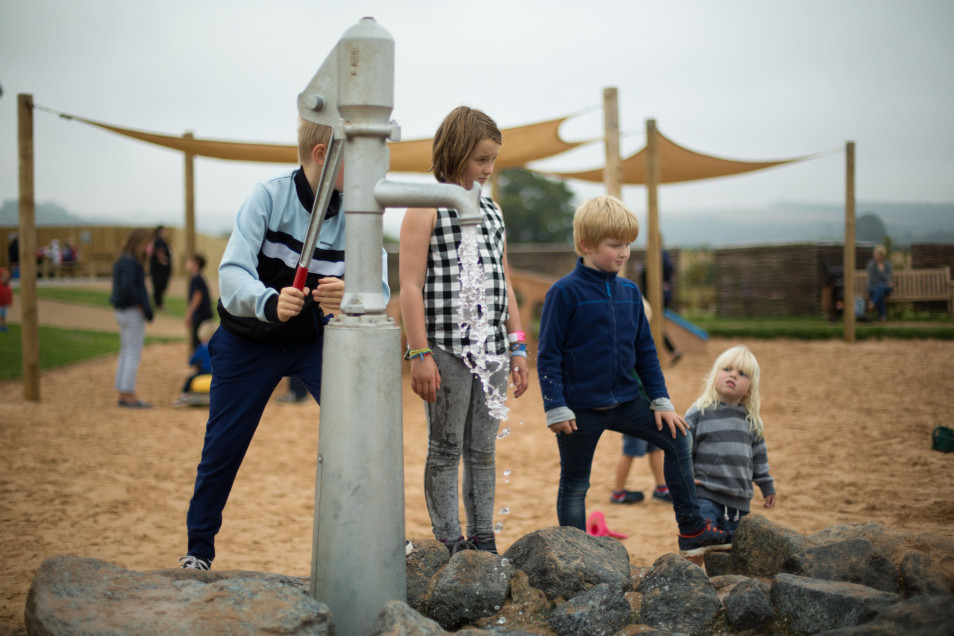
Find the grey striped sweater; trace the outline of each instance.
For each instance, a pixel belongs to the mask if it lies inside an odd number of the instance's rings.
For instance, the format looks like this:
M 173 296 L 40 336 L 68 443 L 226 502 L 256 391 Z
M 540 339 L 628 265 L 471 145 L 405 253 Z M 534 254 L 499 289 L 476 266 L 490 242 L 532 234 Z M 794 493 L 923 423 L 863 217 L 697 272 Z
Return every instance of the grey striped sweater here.
M 693 435 L 692 452 L 695 479 L 702 483 L 696 484 L 696 495 L 745 512 L 750 511 L 750 502 L 754 493 L 753 482 L 759 486 L 763 496 L 775 494 L 774 481 L 770 474 L 764 437 L 759 438 L 751 431 L 744 407 L 721 404 L 713 408 L 707 408 L 703 415 L 694 404 L 686 413 L 685 418 Z

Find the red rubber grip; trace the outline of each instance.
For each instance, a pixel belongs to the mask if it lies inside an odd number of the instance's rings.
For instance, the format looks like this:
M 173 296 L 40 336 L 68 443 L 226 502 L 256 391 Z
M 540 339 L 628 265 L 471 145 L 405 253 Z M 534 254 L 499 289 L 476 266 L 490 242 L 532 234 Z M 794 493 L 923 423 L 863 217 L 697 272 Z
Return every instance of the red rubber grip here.
M 306 279 L 308 272 L 307 268 L 299 266 L 296 271 L 296 274 L 293 283 L 293 287 L 301 291 L 303 290 L 305 285 Z

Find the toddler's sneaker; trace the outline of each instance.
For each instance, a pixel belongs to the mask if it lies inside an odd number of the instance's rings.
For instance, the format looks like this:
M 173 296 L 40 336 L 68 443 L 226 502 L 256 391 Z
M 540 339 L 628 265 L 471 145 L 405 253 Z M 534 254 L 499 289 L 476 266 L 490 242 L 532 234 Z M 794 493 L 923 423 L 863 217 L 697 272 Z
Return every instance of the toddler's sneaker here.
M 178 560 L 180 569 L 210 570 L 211 562 L 203 558 L 190 555 L 186 556 L 182 557 Z
M 678 545 L 680 552 L 680 556 L 687 557 L 703 555 L 711 551 L 723 551 L 732 549 L 731 536 L 724 531 L 712 526 L 710 521 L 706 519 L 706 525 L 702 530 L 692 535 L 678 534 Z
M 476 535 L 468 538 L 468 542 L 474 545 L 476 550 L 481 551 L 487 551 L 498 556 L 499 554 L 496 547 L 495 538 L 493 535 Z
M 652 497 L 653 500 L 662 503 L 669 505 L 673 504 L 672 503 L 672 497 L 667 486 L 662 488 L 657 487 L 653 492 Z
M 623 491 L 613 491 L 611 495 L 610 502 L 616 504 L 631 504 L 641 502 L 645 499 L 643 492 L 635 491 L 621 490 Z

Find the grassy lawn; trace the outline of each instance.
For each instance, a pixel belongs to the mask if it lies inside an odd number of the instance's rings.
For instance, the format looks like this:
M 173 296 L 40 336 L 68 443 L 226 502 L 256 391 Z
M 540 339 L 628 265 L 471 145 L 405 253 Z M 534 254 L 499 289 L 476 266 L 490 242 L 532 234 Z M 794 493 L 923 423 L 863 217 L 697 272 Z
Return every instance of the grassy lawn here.
M 685 317 L 708 332 L 711 337 L 778 338 L 789 338 L 810 340 L 827 339 L 839 339 L 843 337 L 844 327 L 842 322 L 831 322 L 821 317 L 755 318 L 730 319 L 699 315 Z M 883 322 L 856 322 L 856 340 L 892 338 L 903 339 L 926 338 L 954 340 L 954 320 L 908 316 L 904 320 Z
M 80 361 L 118 352 L 120 344 L 118 333 L 55 328 L 46 326 L 39 326 L 40 347 L 39 352 L 39 363 L 41 371 Z M 8 333 L 0 333 L 0 381 L 22 377 L 22 352 L 21 329 L 19 324 L 8 324 Z M 176 339 L 151 337 L 146 336 L 146 344 L 172 341 Z
M 100 307 L 110 307 L 109 298 L 110 292 L 102 290 L 85 289 L 66 286 L 62 287 L 40 286 L 36 289 L 38 298 L 81 305 Z M 164 300 L 168 315 L 184 318 L 186 305 L 184 298 L 166 296 Z M 19 294 L 19 288 L 14 292 Z

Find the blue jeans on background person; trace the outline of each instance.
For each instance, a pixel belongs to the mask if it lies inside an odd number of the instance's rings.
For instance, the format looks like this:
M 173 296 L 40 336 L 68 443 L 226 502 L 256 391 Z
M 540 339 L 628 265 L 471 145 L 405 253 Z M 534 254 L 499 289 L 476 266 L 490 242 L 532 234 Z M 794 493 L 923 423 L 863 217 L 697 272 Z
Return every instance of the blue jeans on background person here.
M 883 284 L 869 290 L 869 299 L 876 309 L 880 318 L 882 319 L 886 318 L 886 301 L 892 290 L 890 286 Z
M 585 501 L 595 450 L 603 431 L 609 430 L 644 439 L 664 452 L 664 475 L 671 494 L 677 523 L 681 534 L 692 534 L 702 529 L 706 523 L 699 513 L 693 477 L 691 454 L 691 435 L 678 433 L 674 440 L 667 425 L 661 431 L 656 427 L 654 414 L 645 398 L 639 398 L 610 409 L 582 409 L 575 412 L 577 431 L 571 434 L 559 433 L 557 439 L 561 461 L 561 470 L 557 501 L 558 520 L 561 526 L 573 526 L 585 531 L 586 518 Z
M 729 507 L 704 497 L 699 497 L 698 502 L 700 513 L 703 517 L 710 521 L 713 527 L 716 527 L 725 531 L 731 536 L 733 536 L 742 518 L 748 514 L 748 512 Z

